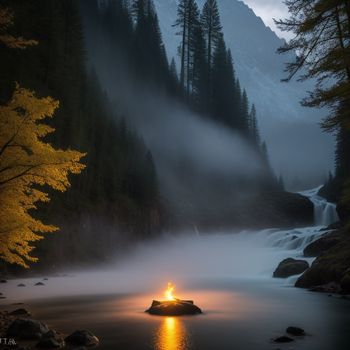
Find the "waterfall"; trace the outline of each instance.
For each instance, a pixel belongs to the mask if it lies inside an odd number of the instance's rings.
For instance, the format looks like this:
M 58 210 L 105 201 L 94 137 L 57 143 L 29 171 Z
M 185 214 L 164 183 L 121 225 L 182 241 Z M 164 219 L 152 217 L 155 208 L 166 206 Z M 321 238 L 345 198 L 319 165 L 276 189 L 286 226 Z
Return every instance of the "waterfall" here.
M 299 257 L 303 255 L 303 251 L 305 247 L 322 236 L 325 232 L 322 228 L 326 227 L 339 220 L 339 219 L 336 209 L 336 205 L 319 196 L 318 193 L 321 187 L 321 186 L 313 189 L 301 192 L 299 193 L 309 198 L 312 202 L 314 206 L 314 226 L 309 227 L 284 230 L 264 230 L 257 234 L 263 235 L 266 237 L 265 244 L 270 247 L 274 247 L 283 250 L 288 251 L 289 256 Z
M 313 202 L 314 206 L 314 224 L 317 226 L 328 226 L 333 223 L 339 220 L 339 218 L 336 209 L 336 205 L 327 201 L 327 200 L 319 196 L 318 193 L 322 186 L 321 186 L 314 189 L 301 192 L 299 193 L 309 198 Z

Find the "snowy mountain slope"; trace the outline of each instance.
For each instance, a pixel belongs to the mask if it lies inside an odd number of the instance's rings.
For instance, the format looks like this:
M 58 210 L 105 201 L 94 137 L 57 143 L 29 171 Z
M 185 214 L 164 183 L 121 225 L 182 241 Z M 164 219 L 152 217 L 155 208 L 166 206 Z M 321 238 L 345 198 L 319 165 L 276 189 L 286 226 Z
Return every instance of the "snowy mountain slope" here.
M 325 175 L 333 166 L 333 141 L 332 137 L 321 132 L 318 122 L 326 115 L 325 111 L 307 109 L 300 106 L 299 102 L 312 87 L 310 82 L 305 83 L 293 82 L 287 84 L 280 81 L 284 76 L 284 63 L 292 58 L 276 54 L 276 49 L 284 43 L 249 7 L 239 0 L 218 0 L 226 43 L 232 51 L 236 72 L 251 101 L 256 104 L 263 138 L 267 141 L 273 166 L 277 173 L 289 174 L 290 178 L 297 177 L 315 182 L 320 181 L 319 174 Z M 177 5 L 177 0 L 154 0 L 158 14 L 162 33 L 169 59 L 173 57 L 179 61 L 177 52 L 180 38 L 176 34 L 177 29 L 172 26 L 176 19 Z M 197 0 L 198 5 L 201 9 L 206 0 Z

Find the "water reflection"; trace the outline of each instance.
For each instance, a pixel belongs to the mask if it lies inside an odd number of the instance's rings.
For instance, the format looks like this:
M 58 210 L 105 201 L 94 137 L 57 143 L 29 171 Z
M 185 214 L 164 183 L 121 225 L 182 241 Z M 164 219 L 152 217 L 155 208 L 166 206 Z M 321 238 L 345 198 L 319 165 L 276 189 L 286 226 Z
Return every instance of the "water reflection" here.
M 188 332 L 182 320 L 175 317 L 165 317 L 162 322 L 158 329 L 156 334 L 155 345 L 155 350 L 191 350 L 190 341 L 190 337 Z

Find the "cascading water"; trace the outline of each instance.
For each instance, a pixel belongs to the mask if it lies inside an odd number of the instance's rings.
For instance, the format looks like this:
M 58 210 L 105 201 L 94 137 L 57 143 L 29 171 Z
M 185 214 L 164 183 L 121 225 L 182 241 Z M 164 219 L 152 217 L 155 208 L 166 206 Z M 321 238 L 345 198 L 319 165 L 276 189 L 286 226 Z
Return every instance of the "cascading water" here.
M 314 222 L 316 226 L 327 226 L 339 220 L 339 218 L 336 209 L 336 204 L 328 202 L 323 198 L 318 195 L 319 189 L 320 191 L 321 186 L 314 189 L 305 191 L 299 193 L 309 198 L 313 202 L 314 206 L 314 218 L 315 222 Z
M 265 230 L 264 233 L 268 232 L 267 245 L 290 251 L 290 250 L 294 250 L 296 255 L 300 255 L 305 247 L 325 233 L 322 229 L 339 220 L 339 218 L 336 209 L 336 205 L 319 196 L 318 193 L 321 187 L 318 187 L 311 190 L 304 191 L 299 193 L 310 199 L 314 205 L 314 226 L 304 228 L 300 228 L 284 230 Z

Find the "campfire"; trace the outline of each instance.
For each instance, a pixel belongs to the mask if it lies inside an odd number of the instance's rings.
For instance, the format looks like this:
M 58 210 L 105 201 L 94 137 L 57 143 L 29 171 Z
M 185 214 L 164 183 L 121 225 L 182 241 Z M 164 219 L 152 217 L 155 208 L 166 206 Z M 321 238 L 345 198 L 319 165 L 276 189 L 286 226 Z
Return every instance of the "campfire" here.
M 145 311 L 149 313 L 155 315 L 169 316 L 188 315 L 201 314 L 202 312 L 200 308 L 194 304 L 193 300 L 182 300 L 174 296 L 175 289 L 175 285 L 169 282 L 166 289 L 164 293 L 166 300 L 159 301 L 154 299 L 150 308 Z

